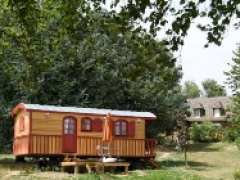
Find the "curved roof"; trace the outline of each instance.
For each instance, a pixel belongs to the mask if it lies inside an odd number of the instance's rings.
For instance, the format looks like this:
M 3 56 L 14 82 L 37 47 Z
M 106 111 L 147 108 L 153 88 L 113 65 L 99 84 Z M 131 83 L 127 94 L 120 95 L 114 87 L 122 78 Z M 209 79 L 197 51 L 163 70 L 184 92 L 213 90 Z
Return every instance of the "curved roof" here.
M 19 112 L 21 110 L 34 110 L 38 111 L 57 112 L 75 113 L 84 114 L 89 114 L 102 115 L 106 115 L 110 113 L 112 116 L 116 116 L 135 117 L 152 119 L 156 119 L 156 117 L 153 113 L 149 112 L 142 112 L 130 111 L 116 110 L 106 109 L 88 108 L 68 107 L 59 106 L 49 105 L 32 104 L 28 104 L 20 103 L 12 110 L 12 114 L 13 116 Z

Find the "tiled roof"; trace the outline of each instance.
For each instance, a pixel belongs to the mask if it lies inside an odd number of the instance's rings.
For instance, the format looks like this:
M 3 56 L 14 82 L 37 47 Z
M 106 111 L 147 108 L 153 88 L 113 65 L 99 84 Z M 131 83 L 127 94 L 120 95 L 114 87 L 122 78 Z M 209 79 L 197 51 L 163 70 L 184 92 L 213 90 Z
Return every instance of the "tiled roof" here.
M 49 112 L 61 112 L 76 113 L 87 114 L 106 115 L 109 113 L 113 116 L 120 116 L 133 117 L 148 118 L 155 119 L 156 117 L 153 113 L 147 112 L 140 112 L 130 111 L 116 110 L 106 109 L 88 108 L 69 107 L 56 106 L 50 105 L 28 104 L 26 104 L 20 103 L 21 107 L 23 107 L 30 110 L 51 111 Z M 13 109 L 13 113 L 14 115 L 14 111 Z
M 193 108 L 202 108 L 200 107 L 207 108 L 225 108 L 230 105 L 232 101 L 231 98 L 231 97 L 224 96 L 220 96 L 218 97 L 202 97 L 189 99 L 187 100 L 190 107 Z

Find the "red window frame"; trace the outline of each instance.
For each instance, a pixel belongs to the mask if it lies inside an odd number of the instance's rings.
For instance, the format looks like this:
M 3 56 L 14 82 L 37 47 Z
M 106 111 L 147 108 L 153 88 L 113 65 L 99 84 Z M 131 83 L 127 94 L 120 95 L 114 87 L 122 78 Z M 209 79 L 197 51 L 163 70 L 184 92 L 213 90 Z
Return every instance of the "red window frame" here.
M 92 119 L 87 117 L 83 118 L 81 120 L 81 131 L 92 131 Z
M 114 135 L 117 136 L 127 136 L 128 134 L 128 122 L 125 120 L 117 120 L 116 122 L 115 120 L 114 127 Z

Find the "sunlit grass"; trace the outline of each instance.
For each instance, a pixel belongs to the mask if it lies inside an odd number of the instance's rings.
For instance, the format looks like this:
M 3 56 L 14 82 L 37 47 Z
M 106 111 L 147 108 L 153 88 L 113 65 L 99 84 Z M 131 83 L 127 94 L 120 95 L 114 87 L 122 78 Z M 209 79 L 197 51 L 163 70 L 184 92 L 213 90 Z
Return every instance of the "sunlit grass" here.
M 240 152 L 234 144 L 222 143 L 212 143 L 207 144 L 196 144 L 189 146 L 189 151 L 187 155 L 188 159 L 188 165 L 186 168 L 183 153 L 179 153 L 171 150 L 169 151 L 159 151 L 158 156 L 156 159 L 160 165 L 160 169 L 156 169 L 134 170 L 129 172 L 129 175 L 124 175 L 120 173 L 90 174 L 84 173 L 74 176 L 73 174 L 57 172 L 41 172 L 34 163 L 15 163 L 13 155 L 0 155 L 0 177 L 4 177 L 4 179 L 18 180 L 25 179 L 43 180 L 44 179 L 58 179 L 67 180 L 71 179 L 76 180 L 80 179 L 87 180 L 109 180 L 114 179 L 119 180 L 123 179 L 130 180 L 166 180 L 192 180 L 207 179 L 211 180 L 218 179 L 233 179 L 234 171 L 240 167 Z

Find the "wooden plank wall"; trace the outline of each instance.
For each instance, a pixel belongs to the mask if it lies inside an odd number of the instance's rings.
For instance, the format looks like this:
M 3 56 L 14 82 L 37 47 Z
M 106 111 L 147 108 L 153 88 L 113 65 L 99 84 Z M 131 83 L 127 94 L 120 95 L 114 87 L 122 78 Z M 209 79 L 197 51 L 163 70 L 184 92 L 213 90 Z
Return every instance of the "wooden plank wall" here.
M 116 139 L 113 141 L 112 150 L 112 154 L 115 156 L 126 156 L 135 157 L 144 156 L 145 152 L 145 140 L 143 140 L 137 139 L 139 140 L 133 139 Z
M 30 149 L 30 153 L 33 154 L 61 154 L 62 152 L 62 136 L 58 135 L 32 135 L 31 138 Z
M 102 132 L 85 132 L 81 131 L 81 119 L 85 117 L 90 117 L 93 119 L 104 119 L 104 116 L 90 116 L 80 115 L 72 113 L 65 113 L 43 112 L 38 112 L 32 111 L 32 125 L 30 148 L 30 153 L 35 154 L 62 154 L 62 145 L 63 121 L 64 117 L 69 116 L 74 116 L 77 120 L 77 154 L 85 156 L 98 156 L 97 146 L 102 143 Z M 127 121 L 135 121 L 135 136 L 130 139 L 126 137 L 127 138 L 115 138 L 112 143 L 112 154 L 115 156 L 144 156 L 145 152 L 145 121 L 141 119 L 134 118 L 116 117 L 112 117 L 112 120 L 115 121 L 119 119 L 123 119 Z
M 96 132 L 90 131 L 92 132 L 87 132 L 81 131 L 81 119 L 87 117 L 93 119 L 91 120 L 98 119 L 104 120 L 104 116 L 91 115 L 85 116 L 87 115 L 80 115 L 72 113 L 64 113 L 44 112 L 37 112 L 33 111 L 32 114 L 32 128 L 31 132 L 32 134 L 45 135 L 62 135 L 63 129 L 63 121 L 64 117 L 71 116 L 77 119 L 77 136 L 85 136 L 98 137 L 102 137 L 102 132 Z M 119 117 L 112 117 L 111 120 L 114 121 L 121 119 L 123 119 L 130 122 L 131 121 L 135 121 L 135 136 L 130 138 L 137 139 L 145 139 L 145 122 L 144 120 L 139 118 Z
M 20 111 L 22 112 L 19 112 L 15 118 L 14 125 L 14 137 L 21 137 L 29 134 L 30 130 L 30 112 L 24 111 Z M 24 129 L 20 130 L 20 120 L 23 116 L 24 118 Z
M 32 135 L 31 138 L 30 149 L 30 153 L 33 154 L 62 154 L 62 136 L 45 135 Z M 143 157 L 145 154 L 145 140 L 127 139 L 121 138 L 123 139 L 114 139 L 112 142 L 110 150 L 111 150 L 111 154 L 114 156 L 131 157 Z M 87 136 L 85 137 L 78 137 L 77 142 L 77 155 L 82 156 L 99 156 L 99 152 L 97 149 L 98 146 L 102 144 L 102 138 L 92 137 Z
M 23 136 L 21 137 L 16 137 L 14 140 L 13 149 L 14 155 L 24 155 L 29 153 L 29 145 L 28 147 L 29 141 L 29 136 Z
M 83 155 L 86 156 L 84 155 L 88 156 L 86 155 L 98 156 L 98 154 L 97 147 L 102 144 L 102 138 L 100 138 L 87 136 L 85 137 L 78 137 L 77 142 L 77 154 Z
M 114 139 L 111 144 L 110 147 L 111 154 L 114 156 L 132 157 L 143 157 L 145 153 L 145 140 L 140 140 L 123 138 L 121 139 Z M 91 137 L 78 137 L 78 143 L 77 150 L 77 154 L 82 155 L 90 155 L 97 156 L 99 152 L 98 153 L 97 147 L 102 144 L 102 140 L 101 138 Z

